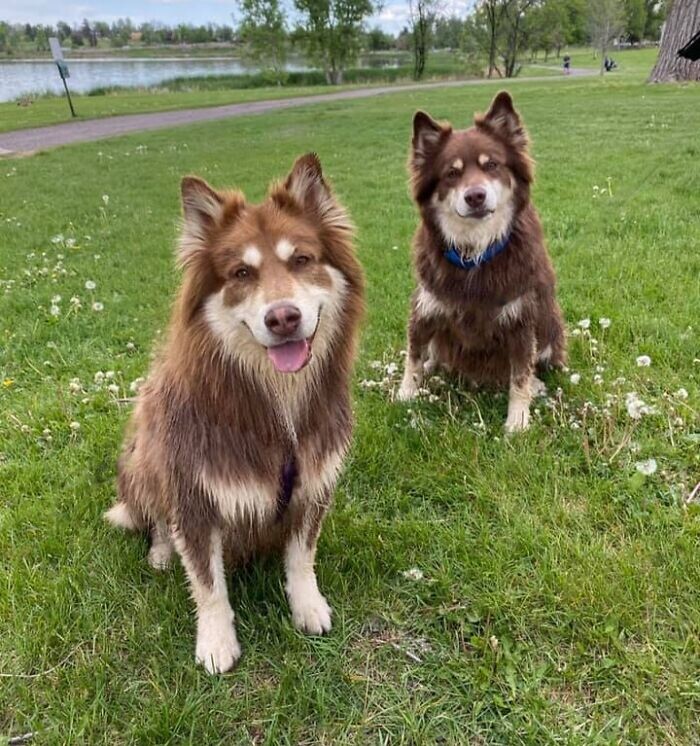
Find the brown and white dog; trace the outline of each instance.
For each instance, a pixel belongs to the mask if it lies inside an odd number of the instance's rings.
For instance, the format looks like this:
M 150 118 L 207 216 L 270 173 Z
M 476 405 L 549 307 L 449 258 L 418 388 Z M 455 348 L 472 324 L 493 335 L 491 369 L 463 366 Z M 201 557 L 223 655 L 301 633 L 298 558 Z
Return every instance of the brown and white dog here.
M 414 239 L 414 261 L 417 278 L 409 323 L 406 369 L 397 398 L 407 401 L 417 395 L 425 373 L 439 365 L 476 384 L 510 386 L 506 430 L 512 432 L 527 428 L 537 365 L 561 367 L 565 361 L 564 323 L 555 296 L 555 274 L 545 245 L 539 217 L 530 199 L 533 170 L 527 134 L 507 92 L 496 95 L 487 114 L 475 116 L 474 127 L 455 132 L 449 124 L 437 122 L 419 110 L 414 117 L 412 146 L 409 163 L 413 194 L 422 220 Z
M 118 499 L 105 518 L 118 527 L 151 532 L 150 564 L 157 569 L 167 567 L 174 549 L 184 565 L 197 609 L 196 659 L 211 673 L 229 670 L 240 656 L 226 584 L 224 562 L 277 548 L 284 551 L 287 596 L 296 628 L 317 635 L 331 629 L 331 610 L 318 588 L 314 567 L 317 540 L 351 436 L 349 384 L 363 304 L 363 275 L 354 252 L 350 219 L 325 182 L 316 155 L 299 157 L 285 182 L 273 185 L 262 204 L 248 204 L 240 192 L 217 192 L 195 177 L 182 180 L 183 225 L 178 252 L 185 275 L 172 316 L 168 339 L 140 393 L 118 467 Z

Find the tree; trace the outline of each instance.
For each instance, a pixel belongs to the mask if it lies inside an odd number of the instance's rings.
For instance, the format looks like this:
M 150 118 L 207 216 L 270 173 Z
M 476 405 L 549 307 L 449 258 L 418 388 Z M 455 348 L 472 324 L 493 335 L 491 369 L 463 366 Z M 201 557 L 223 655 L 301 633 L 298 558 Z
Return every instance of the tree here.
M 484 19 L 487 32 L 488 64 L 488 68 L 487 77 L 492 79 L 494 71 L 497 71 L 496 60 L 499 36 L 502 30 L 502 26 L 505 14 L 505 4 L 500 0 L 483 0 L 480 9 Z
M 367 50 L 372 52 L 385 51 L 394 48 L 395 44 L 395 39 L 391 35 L 384 32 L 379 26 L 376 26 L 367 33 L 365 42 Z
M 503 0 L 503 16 L 505 20 L 503 53 L 502 57 L 504 64 L 504 72 L 506 77 L 514 77 L 519 70 L 518 59 L 526 27 L 525 19 L 528 12 L 534 7 L 537 0 Z
M 588 0 L 588 6 L 589 14 L 588 18 L 591 37 L 591 41 L 600 54 L 600 74 L 604 76 L 605 68 L 605 60 L 610 46 L 613 41 L 622 31 L 624 27 L 624 18 L 623 7 L 620 0 Z
M 658 58 L 648 82 L 700 81 L 700 61 L 693 61 L 679 57 L 677 53 L 693 36 L 700 28 L 700 2 L 696 0 L 673 0 L 667 19 L 662 31 Z
M 278 0 L 240 0 L 240 7 L 242 14 L 242 19 L 239 29 L 240 36 L 245 45 L 245 55 L 264 70 L 271 71 L 275 81 L 280 85 L 283 81 L 285 74 L 285 66 L 287 54 L 287 34 L 285 17 Z
M 437 7 L 437 0 L 409 0 L 409 20 L 412 36 L 412 42 L 414 57 L 414 79 L 420 80 L 424 74 Z
M 624 4 L 625 24 L 625 33 L 629 42 L 634 44 L 640 42 L 643 38 L 646 25 L 647 7 L 644 0 L 625 0 Z
M 363 21 L 374 12 L 375 8 L 371 0 L 294 0 L 295 7 L 301 15 L 301 23 L 299 36 L 310 60 L 323 68 L 328 84 L 342 84 L 343 73 L 350 62 L 354 60 L 359 50 L 359 43 Z

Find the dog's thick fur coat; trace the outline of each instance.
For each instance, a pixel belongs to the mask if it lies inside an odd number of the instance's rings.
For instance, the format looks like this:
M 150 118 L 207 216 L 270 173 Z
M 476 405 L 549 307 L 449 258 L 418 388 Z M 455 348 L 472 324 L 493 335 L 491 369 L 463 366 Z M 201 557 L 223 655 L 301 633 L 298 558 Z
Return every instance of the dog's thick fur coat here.
M 564 325 L 555 294 L 555 275 L 545 244 L 540 221 L 530 198 L 533 170 L 527 134 L 507 92 L 496 95 L 487 114 L 476 117 L 473 128 L 455 132 L 449 124 L 438 123 L 422 112 L 416 113 L 409 166 L 414 197 L 422 218 L 414 239 L 414 263 L 418 283 L 412 299 L 408 333 L 408 351 L 405 374 L 398 396 L 403 401 L 415 397 L 426 372 L 440 366 L 476 384 L 508 386 L 510 394 L 506 430 L 513 431 L 527 428 L 537 366 L 562 366 L 565 361 Z M 477 265 L 469 270 L 453 265 L 443 255 L 450 246 L 465 259 L 476 259 Z M 507 247 L 488 262 L 477 263 L 490 246 L 509 236 Z
M 295 626 L 315 635 L 331 629 L 330 608 L 318 589 L 314 569 L 316 543 L 351 436 L 349 385 L 363 305 L 363 276 L 354 252 L 350 219 L 325 182 L 318 159 L 310 154 L 297 160 L 285 183 L 273 185 L 264 203 L 251 206 L 239 192 L 216 192 L 198 178 L 185 178 L 182 184 L 184 221 L 178 254 L 185 275 L 173 313 L 168 337 L 139 395 L 118 467 L 118 501 L 105 515 L 114 525 L 151 532 L 150 562 L 154 567 L 167 567 L 173 550 L 180 554 L 197 608 L 196 658 L 212 673 L 231 669 L 240 655 L 226 585 L 224 560 L 243 560 L 261 551 L 279 549 L 284 551 L 287 592 Z M 273 327 L 280 319 L 292 329 L 289 334 Z M 279 316 L 291 307 L 295 316 Z

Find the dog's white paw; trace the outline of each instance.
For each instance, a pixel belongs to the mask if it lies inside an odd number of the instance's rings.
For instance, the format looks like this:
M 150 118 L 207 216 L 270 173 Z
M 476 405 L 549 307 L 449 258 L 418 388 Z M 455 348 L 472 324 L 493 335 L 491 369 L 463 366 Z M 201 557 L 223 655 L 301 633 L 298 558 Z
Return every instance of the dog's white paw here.
M 232 668 L 241 656 L 241 649 L 237 639 L 235 629 L 230 619 L 230 614 L 221 614 L 216 612 L 199 618 L 196 648 L 196 662 L 202 664 L 210 674 L 224 673 Z
M 323 595 L 317 590 L 309 591 L 304 594 L 298 594 L 294 599 L 290 599 L 290 604 L 292 611 L 292 620 L 297 629 L 307 634 L 321 635 L 330 631 L 332 626 L 331 619 L 332 611 Z
M 404 379 L 397 393 L 396 397 L 397 401 L 401 401 L 403 402 L 412 400 L 418 395 L 418 387 L 415 381 Z
M 530 420 L 530 414 L 529 409 L 517 409 L 512 412 L 509 412 L 505 425 L 505 429 L 506 433 L 511 434 L 524 431 L 529 428 Z
M 173 552 L 172 546 L 169 542 L 153 543 L 148 554 L 148 564 L 154 569 L 160 571 L 168 569 L 170 565 Z

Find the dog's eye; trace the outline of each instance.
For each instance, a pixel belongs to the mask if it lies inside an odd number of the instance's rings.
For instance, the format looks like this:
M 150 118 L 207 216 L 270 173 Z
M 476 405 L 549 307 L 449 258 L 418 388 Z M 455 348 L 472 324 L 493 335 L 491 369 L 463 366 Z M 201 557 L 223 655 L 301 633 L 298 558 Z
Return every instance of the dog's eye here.
M 237 279 L 247 279 L 250 275 L 250 270 L 245 267 L 239 267 L 234 273 L 234 277 Z
M 296 255 L 294 258 L 294 262 L 295 266 L 301 267 L 307 265 L 311 260 L 309 256 L 305 255 Z
M 461 174 L 461 173 L 458 169 L 454 168 L 450 168 L 447 173 L 447 178 L 450 179 L 454 179 L 458 178 Z
M 483 166 L 483 170 L 487 171 L 491 171 L 495 170 L 498 166 L 498 163 L 492 159 L 489 159 Z

